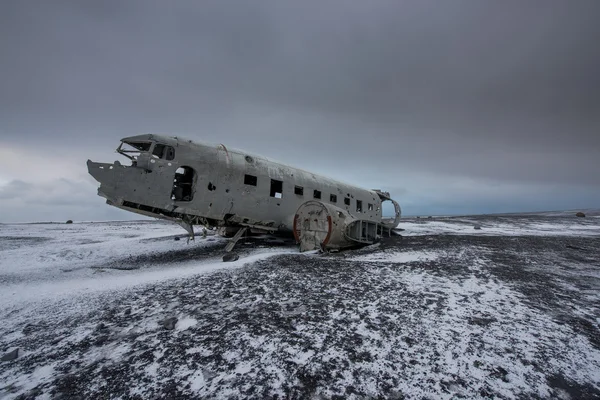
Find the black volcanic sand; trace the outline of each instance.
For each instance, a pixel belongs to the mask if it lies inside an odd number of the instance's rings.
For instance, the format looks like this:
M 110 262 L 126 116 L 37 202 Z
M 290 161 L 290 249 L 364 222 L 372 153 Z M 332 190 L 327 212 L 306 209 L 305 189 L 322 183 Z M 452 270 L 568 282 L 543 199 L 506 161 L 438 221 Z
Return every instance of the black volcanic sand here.
M 387 238 L 382 243 L 359 250 L 325 255 L 281 255 L 236 269 L 226 270 L 104 296 L 86 312 L 66 314 L 55 311 L 63 306 L 53 304 L 14 330 L 24 333 L 14 339 L 0 341 L 1 349 L 20 347 L 26 353 L 15 361 L 0 363 L 0 374 L 10 369 L 26 376 L 45 364 L 54 366 L 52 378 L 17 398 L 34 398 L 40 394 L 62 399 L 119 398 L 127 399 L 226 398 L 561 398 L 600 398 L 599 382 L 591 353 L 600 351 L 600 238 L 527 236 L 519 237 L 437 235 Z M 219 254 L 220 246 L 208 246 L 195 255 L 192 250 L 114 261 L 115 267 L 136 268 L 137 263 L 170 263 Z M 435 257 L 393 264 L 394 253 L 435 252 Z M 159 323 L 172 315 L 188 328 L 168 330 Z M 255 242 L 250 241 L 237 248 L 242 255 L 252 251 Z M 390 260 L 368 261 L 370 254 L 390 255 Z M 4 388 L 6 393 L 21 393 L 18 385 Z

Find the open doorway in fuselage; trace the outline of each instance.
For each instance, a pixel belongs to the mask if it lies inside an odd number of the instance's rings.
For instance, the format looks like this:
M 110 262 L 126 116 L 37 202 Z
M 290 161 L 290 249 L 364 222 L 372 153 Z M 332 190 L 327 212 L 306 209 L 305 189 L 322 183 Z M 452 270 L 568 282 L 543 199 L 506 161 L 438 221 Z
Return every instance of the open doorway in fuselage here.
M 175 174 L 171 199 L 177 201 L 191 201 L 193 198 L 193 193 L 195 177 L 195 172 L 193 168 L 186 166 L 182 166 L 177 169 Z

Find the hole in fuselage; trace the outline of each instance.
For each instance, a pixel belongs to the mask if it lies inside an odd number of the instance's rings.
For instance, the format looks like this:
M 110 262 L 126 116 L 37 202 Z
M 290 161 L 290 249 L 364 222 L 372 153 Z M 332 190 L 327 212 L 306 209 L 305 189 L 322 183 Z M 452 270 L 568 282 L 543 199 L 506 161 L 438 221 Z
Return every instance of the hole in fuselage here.
M 171 199 L 177 201 L 191 201 L 193 198 L 193 191 L 195 172 L 191 167 L 184 166 L 177 169 L 175 174 Z

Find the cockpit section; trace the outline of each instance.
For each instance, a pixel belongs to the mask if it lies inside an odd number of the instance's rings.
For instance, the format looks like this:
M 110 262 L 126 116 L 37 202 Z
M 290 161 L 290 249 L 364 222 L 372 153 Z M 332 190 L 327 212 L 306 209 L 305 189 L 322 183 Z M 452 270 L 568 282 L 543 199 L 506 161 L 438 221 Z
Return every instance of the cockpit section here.
M 168 161 L 171 161 L 175 159 L 175 148 L 169 145 L 151 140 L 139 140 L 123 139 L 116 151 L 120 154 L 128 158 L 132 161 L 132 166 L 136 166 L 144 168 L 148 168 L 151 159 L 160 159 Z

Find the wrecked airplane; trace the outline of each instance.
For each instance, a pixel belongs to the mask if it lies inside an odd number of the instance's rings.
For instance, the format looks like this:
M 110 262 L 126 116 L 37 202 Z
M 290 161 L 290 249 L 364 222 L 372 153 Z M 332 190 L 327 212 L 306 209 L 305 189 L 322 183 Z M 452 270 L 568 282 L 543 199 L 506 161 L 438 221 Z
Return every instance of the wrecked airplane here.
M 391 199 L 389 193 L 378 190 L 366 190 L 242 151 L 227 148 L 222 144 L 212 145 L 175 137 L 146 134 L 124 138 L 116 151 L 130 160 L 131 164 L 126 166 L 117 161 L 112 164 L 87 161 L 88 171 L 100 184 L 98 194 L 106 199 L 107 204 L 142 215 L 170 220 L 181 225 L 194 238 L 194 225 L 203 225 L 220 233 L 234 235 L 224 250 L 231 251 L 237 242 L 248 230 L 252 232 L 294 235 L 301 251 L 321 249 L 330 251 L 374 243 L 386 235 L 390 235 L 399 222 L 401 211 L 397 202 Z M 391 218 L 382 218 L 383 204 L 391 201 L 395 215 Z

